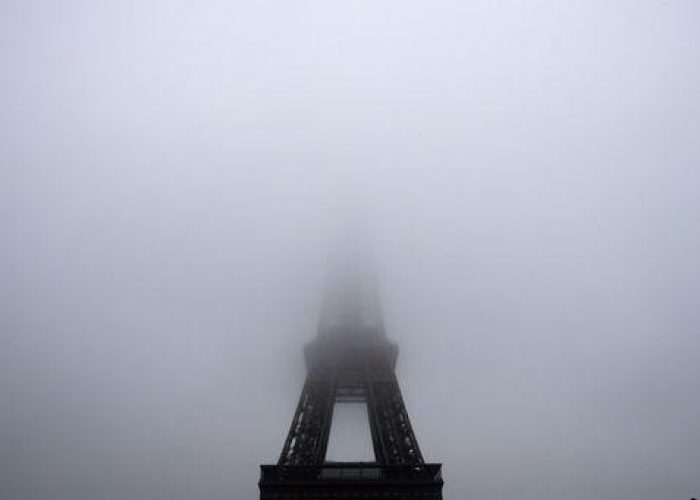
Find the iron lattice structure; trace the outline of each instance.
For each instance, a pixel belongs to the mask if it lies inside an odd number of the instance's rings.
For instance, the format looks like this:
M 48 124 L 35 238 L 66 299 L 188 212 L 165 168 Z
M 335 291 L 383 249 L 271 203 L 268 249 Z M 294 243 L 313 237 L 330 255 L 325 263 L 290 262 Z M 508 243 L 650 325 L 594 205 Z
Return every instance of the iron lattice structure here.
M 318 335 L 305 349 L 307 376 L 290 429 L 277 464 L 261 466 L 260 492 L 261 500 L 311 499 L 320 500 L 343 498 L 442 499 L 441 464 L 425 463 L 408 416 L 395 372 L 398 347 L 386 338 L 376 295 L 361 287 L 353 286 L 330 294 L 324 308 Z M 375 462 L 327 462 L 326 457 L 334 406 L 346 402 L 366 402 Z

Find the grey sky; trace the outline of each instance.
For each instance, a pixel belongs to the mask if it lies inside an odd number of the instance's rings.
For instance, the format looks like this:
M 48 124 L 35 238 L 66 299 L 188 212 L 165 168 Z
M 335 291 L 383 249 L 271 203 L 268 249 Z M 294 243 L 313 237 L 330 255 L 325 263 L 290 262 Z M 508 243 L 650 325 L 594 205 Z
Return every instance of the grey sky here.
M 348 210 L 372 221 L 380 263 L 388 334 L 401 348 L 398 371 L 418 440 L 427 459 L 444 462 L 445 496 L 452 499 L 685 499 L 700 495 L 700 140 L 700 3 L 693 1 L 313 1 L 309 2 L 1 0 L 0 7 L 0 495 L 3 500 L 249 499 L 257 496 L 258 464 L 277 459 L 304 376 L 301 345 L 314 335 L 327 248 Z

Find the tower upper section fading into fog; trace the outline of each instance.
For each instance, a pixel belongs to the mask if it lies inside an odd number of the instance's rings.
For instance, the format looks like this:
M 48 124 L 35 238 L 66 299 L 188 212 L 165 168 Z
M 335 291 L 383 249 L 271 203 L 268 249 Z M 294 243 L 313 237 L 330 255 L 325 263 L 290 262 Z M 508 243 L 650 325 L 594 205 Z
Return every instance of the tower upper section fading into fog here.
M 399 348 L 387 339 L 384 330 L 377 287 L 368 271 L 355 263 L 339 275 L 332 277 L 326 295 L 317 336 L 305 349 L 307 375 L 292 423 L 277 464 L 261 466 L 260 490 L 262 499 L 312 498 L 321 500 L 341 497 L 350 492 L 353 498 L 381 498 L 442 499 L 441 464 L 425 464 L 405 407 L 394 370 Z M 366 403 L 374 457 L 373 462 L 328 462 L 326 456 L 335 404 Z

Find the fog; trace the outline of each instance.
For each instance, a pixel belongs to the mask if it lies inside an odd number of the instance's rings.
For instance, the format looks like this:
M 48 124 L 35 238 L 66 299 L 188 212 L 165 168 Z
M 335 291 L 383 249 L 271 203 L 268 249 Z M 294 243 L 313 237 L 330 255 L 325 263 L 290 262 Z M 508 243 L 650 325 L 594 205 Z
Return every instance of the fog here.
M 303 1 L 2 1 L 0 5 L 0 495 L 3 500 L 256 499 L 259 464 L 277 461 L 304 379 L 302 347 L 315 336 L 329 251 L 350 219 L 364 221 L 376 257 L 387 335 L 401 347 L 396 373 L 425 459 L 443 464 L 445 498 L 480 500 L 605 499 L 678 500 L 700 495 L 700 132 L 700 3 L 689 0 L 543 1 Z

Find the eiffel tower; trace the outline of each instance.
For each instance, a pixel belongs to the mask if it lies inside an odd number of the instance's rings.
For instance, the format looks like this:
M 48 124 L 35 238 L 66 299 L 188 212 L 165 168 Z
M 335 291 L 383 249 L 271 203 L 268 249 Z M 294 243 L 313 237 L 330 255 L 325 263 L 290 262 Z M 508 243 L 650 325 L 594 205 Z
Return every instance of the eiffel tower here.
M 307 375 L 290 429 L 276 465 L 261 465 L 260 500 L 308 499 L 325 500 L 342 498 L 365 499 L 442 499 L 441 463 L 425 463 L 412 428 L 395 373 L 398 349 L 385 335 L 376 287 L 360 273 L 340 280 L 326 294 L 317 336 L 305 349 Z M 369 462 L 330 462 L 326 457 L 335 404 L 366 403 L 374 460 Z

